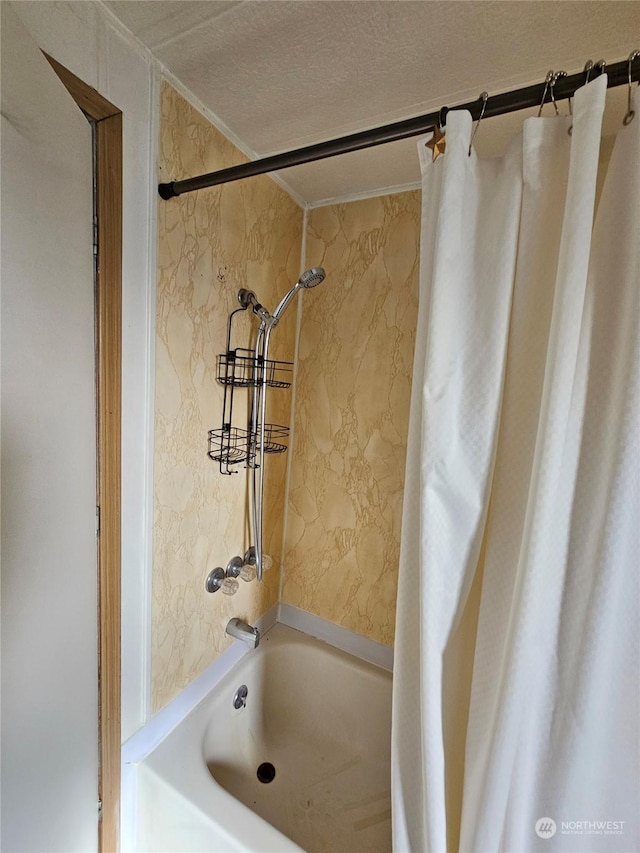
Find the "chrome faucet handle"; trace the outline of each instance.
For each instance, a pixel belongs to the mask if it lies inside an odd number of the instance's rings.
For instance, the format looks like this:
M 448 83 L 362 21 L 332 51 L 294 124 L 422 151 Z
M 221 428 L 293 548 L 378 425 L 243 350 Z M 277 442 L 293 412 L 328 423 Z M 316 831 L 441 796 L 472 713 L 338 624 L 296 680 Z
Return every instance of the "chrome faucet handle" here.
M 249 582 L 255 579 L 256 575 L 255 564 L 248 563 L 242 558 L 238 556 L 234 556 L 229 562 L 226 569 L 226 573 L 227 577 L 240 578 L 245 582 Z
M 234 595 L 238 591 L 239 587 L 239 583 L 236 578 L 227 577 L 221 582 L 220 587 L 221 591 L 226 595 Z
M 247 568 L 247 573 L 249 577 L 242 579 L 253 580 L 256 576 L 256 565 L 257 561 L 255 547 L 252 546 L 245 552 L 243 569 Z M 263 571 L 269 570 L 273 564 L 272 558 L 268 555 L 263 553 L 262 558 L 262 565 Z
M 257 573 L 255 564 L 248 564 L 244 563 L 241 568 L 239 573 L 239 577 L 245 582 L 249 582 L 253 581 L 257 577 Z
M 226 577 L 237 578 L 240 574 L 243 563 L 242 557 L 237 556 L 233 556 L 229 561 L 226 567 L 225 572 Z
M 222 567 L 217 567 L 209 573 L 204 584 L 207 592 L 214 593 L 220 590 L 226 595 L 233 595 L 238 591 L 239 583 L 234 577 L 228 577 Z

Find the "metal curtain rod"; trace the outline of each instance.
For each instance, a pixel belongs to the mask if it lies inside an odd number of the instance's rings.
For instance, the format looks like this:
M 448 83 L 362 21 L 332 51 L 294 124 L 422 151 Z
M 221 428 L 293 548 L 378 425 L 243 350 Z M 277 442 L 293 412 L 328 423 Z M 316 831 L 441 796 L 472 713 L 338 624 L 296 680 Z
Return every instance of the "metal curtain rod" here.
M 183 180 L 159 184 L 158 190 L 162 199 L 169 199 L 185 193 L 303 164 L 423 134 L 434 130 L 446 108 L 438 111 L 297 149 Z M 536 107 L 542 103 L 570 98 L 585 82 L 587 70 L 568 76 L 558 77 L 553 88 L 546 83 L 541 83 L 495 95 L 487 98 L 483 119 L 527 108 Z M 640 63 L 624 60 L 608 66 L 595 65 L 592 73 L 606 73 L 608 77 L 608 89 L 640 80 Z M 454 106 L 449 109 L 468 110 L 474 121 L 478 119 L 483 108 L 482 98 Z

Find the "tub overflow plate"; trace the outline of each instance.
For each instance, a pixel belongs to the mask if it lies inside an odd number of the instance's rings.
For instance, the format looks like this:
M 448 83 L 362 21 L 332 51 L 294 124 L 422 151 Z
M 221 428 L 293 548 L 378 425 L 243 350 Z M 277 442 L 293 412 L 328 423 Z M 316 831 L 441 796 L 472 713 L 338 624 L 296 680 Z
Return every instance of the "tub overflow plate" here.
M 233 707 L 237 710 L 246 707 L 246 702 L 248 693 L 248 689 L 246 685 L 243 685 L 238 688 L 233 698 Z

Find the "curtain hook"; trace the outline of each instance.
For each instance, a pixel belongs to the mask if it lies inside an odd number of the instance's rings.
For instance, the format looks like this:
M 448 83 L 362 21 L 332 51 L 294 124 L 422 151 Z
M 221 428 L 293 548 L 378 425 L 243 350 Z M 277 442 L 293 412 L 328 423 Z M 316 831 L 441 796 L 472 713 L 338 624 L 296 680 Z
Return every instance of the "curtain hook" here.
M 627 112 L 623 120 L 623 125 L 628 126 L 635 116 L 635 110 L 632 109 L 632 65 L 635 59 L 640 58 L 640 50 L 635 50 L 629 55 L 628 62 L 628 97 Z M 638 84 L 640 87 L 640 80 Z
M 445 152 L 446 146 L 446 135 L 443 131 L 446 122 L 446 118 L 449 108 L 443 105 L 438 114 L 437 122 L 433 130 L 432 138 L 425 143 L 426 147 L 432 150 L 432 162 L 435 162 L 439 155 Z
M 586 62 L 583 68 L 583 73 L 585 74 L 585 78 L 584 85 L 587 85 L 589 82 L 591 73 L 594 67 L 594 62 L 590 59 L 586 61 Z M 572 96 L 570 96 L 568 100 L 569 100 L 569 108 L 570 114 L 572 117 Z M 568 135 L 572 135 L 573 128 L 573 124 L 571 124 L 568 129 Z
M 584 65 L 583 73 L 585 73 L 585 85 L 589 83 L 590 76 L 595 64 L 593 62 L 590 58 Z
M 468 152 L 468 156 L 471 156 L 472 147 L 475 136 L 479 127 L 479 125 L 483 118 L 489 96 L 487 92 L 483 91 L 479 96 L 483 102 L 480 114 L 472 134 L 469 146 Z
M 556 102 L 555 95 L 555 87 L 557 82 L 559 78 L 567 76 L 567 72 L 562 70 L 554 73 L 551 80 L 550 90 L 551 94 L 551 98 L 555 112 L 556 116 L 559 116 L 559 110 Z
M 586 86 L 589 81 L 589 79 L 594 68 L 593 59 L 587 59 L 581 72 L 584 74 L 584 85 Z M 569 111 L 573 116 L 573 111 L 571 103 L 571 98 L 569 98 Z M 573 132 L 573 123 L 567 132 L 571 136 Z M 604 63 L 604 59 L 600 59 L 598 64 L 599 66 L 600 62 Z
M 547 74 L 545 80 L 545 84 L 540 105 L 537 118 L 541 116 L 548 88 L 553 79 L 554 73 L 552 69 Z
M 584 85 L 587 85 L 589 82 L 591 73 L 594 67 L 594 62 L 590 59 L 585 63 L 583 70 L 584 75 L 585 73 L 585 80 Z M 570 115 L 572 115 L 572 99 L 573 98 L 569 97 L 569 105 Z M 571 137 L 573 129 L 573 125 L 572 123 L 568 129 L 568 133 Z
M 600 59 L 595 63 L 594 67 L 594 71 L 599 75 L 604 73 L 606 68 L 606 62 L 604 59 Z

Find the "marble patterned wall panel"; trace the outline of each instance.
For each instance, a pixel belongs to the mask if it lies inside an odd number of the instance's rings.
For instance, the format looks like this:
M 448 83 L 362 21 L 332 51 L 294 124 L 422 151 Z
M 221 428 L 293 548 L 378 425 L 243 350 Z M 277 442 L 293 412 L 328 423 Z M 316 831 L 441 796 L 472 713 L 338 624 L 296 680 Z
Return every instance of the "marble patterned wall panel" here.
M 328 277 L 320 287 L 306 293 L 300 333 L 294 420 L 294 440 L 285 546 L 283 600 L 377 641 L 393 645 L 403 489 L 418 291 L 420 208 L 420 192 L 409 192 L 310 210 L 306 239 L 306 266 L 324 265 Z
M 270 455 L 266 467 L 265 551 L 274 556 L 274 566 L 265 576 L 264 584 L 245 583 L 234 597 L 207 593 L 203 586 L 208 571 L 249 547 L 246 469 L 240 467 L 233 476 L 223 476 L 207 455 L 207 431 L 221 425 L 223 388 L 216 380 L 216 357 L 226 349 L 227 314 L 237 306 L 238 287 L 251 287 L 267 307 L 273 308 L 299 275 L 303 215 L 298 205 L 268 177 L 264 176 L 193 193 L 168 201 L 159 201 L 159 229 L 156 337 L 155 498 L 152 609 L 152 706 L 155 712 L 197 676 L 231 641 L 223 632 L 228 619 L 235 614 L 252 622 L 274 604 L 278 598 L 286 467 L 286 455 Z M 232 166 L 247 159 L 173 88 L 164 84 L 161 93 L 161 130 L 159 174 L 161 182 Z M 296 310 L 291 310 L 271 336 L 273 357 L 293 360 Z M 270 394 L 268 420 L 287 425 L 290 417 L 291 390 L 275 390 Z M 257 325 L 255 317 L 240 314 L 235 345 L 248 346 Z M 235 394 L 235 415 L 242 424 L 247 391 Z

